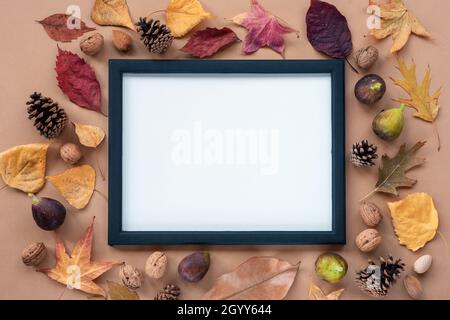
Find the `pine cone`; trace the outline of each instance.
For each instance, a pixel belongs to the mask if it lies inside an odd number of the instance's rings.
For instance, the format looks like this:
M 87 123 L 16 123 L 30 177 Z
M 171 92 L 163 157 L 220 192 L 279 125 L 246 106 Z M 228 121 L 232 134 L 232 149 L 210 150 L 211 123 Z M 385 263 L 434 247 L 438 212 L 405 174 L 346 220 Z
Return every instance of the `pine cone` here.
M 27 112 L 30 120 L 35 118 L 34 125 L 41 134 L 42 135 L 49 139 L 57 138 L 66 127 L 68 120 L 67 114 L 65 113 L 64 109 L 60 108 L 58 104 L 51 99 L 43 96 L 39 93 L 35 93 L 30 96 L 30 100 L 26 104 L 29 106 Z
M 360 142 L 353 145 L 352 149 L 351 158 L 351 162 L 357 167 L 367 167 L 375 165 L 374 160 L 378 158 L 377 151 L 377 146 L 373 145 L 374 144 L 369 144 L 367 140 L 364 140 Z
M 391 285 L 400 277 L 400 274 L 404 269 L 405 264 L 401 262 L 401 259 L 394 260 L 390 255 L 387 261 L 381 257 L 379 265 L 369 260 L 369 265 L 364 269 L 358 272 L 357 275 L 356 281 L 361 290 L 375 297 L 382 297 L 387 295 Z
M 172 285 L 167 285 L 164 289 L 159 292 L 154 299 L 155 300 L 178 300 L 178 298 L 180 294 L 180 289 L 178 286 L 174 285 L 170 284 Z
M 141 39 L 150 52 L 157 54 L 161 54 L 167 51 L 172 44 L 174 38 L 169 28 L 165 25 L 160 23 L 160 21 L 151 19 L 151 20 L 147 22 L 147 18 L 140 18 L 138 23 L 136 23 L 138 33 L 141 35 Z

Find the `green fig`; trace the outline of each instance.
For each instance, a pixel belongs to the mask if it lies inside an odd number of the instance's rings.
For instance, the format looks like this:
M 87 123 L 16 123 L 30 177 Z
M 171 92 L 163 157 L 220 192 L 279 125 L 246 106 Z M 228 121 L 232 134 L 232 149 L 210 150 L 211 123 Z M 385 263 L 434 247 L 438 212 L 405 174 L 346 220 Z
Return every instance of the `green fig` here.
M 315 270 L 317 275 L 322 279 L 330 283 L 334 284 L 339 282 L 343 279 L 347 272 L 348 266 L 346 260 L 341 256 L 335 253 L 328 252 L 319 256 L 316 261 L 315 266 Z
M 372 125 L 373 130 L 377 136 L 384 140 L 388 141 L 392 141 L 396 139 L 401 133 L 403 129 L 404 125 L 404 112 L 405 106 L 402 104 L 399 108 L 395 108 L 381 111 L 375 118 Z

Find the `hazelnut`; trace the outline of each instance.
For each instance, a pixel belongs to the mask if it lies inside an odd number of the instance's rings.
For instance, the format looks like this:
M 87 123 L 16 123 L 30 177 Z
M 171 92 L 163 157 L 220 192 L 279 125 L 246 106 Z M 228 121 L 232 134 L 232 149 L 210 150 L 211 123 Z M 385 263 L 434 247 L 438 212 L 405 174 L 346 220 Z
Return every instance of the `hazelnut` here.
M 378 207 L 374 204 L 369 202 L 370 203 L 363 203 L 360 208 L 359 212 L 361 216 L 362 219 L 366 225 L 370 227 L 374 227 L 378 225 L 382 220 L 382 216 Z
M 62 145 L 60 149 L 60 155 L 63 161 L 70 164 L 74 165 L 79 162 L 82 157 L 82 153 L 80 149 L 76 144 L 71 143 L 67 143 L 63 145 Z
M 45 258 L 47 253 L 47 249 L 43 243 L 32 243 L 23 250 L 22 255 L 22 259 L 23 263 L 27 266 L 36 266 L 40 264 Z
M 80 47 L 81 51 L 87 55 L 92 56 L 93 56 L 99 53 L 102 49 L 104 45 L 104 38 L 100 33 L 96 32 L 84 39 L 80 42 Z
M 421 296 L 423 291 L 422 286 L 419 280 L 419 279 L 414 276 L 410 275 L 407 275 L 404 279 L 404 286 L 409 296 L 414 299 L 419 299 Z
M 376 48 L 372 46 L 368 46 L 359 50 L 355 53 L 355 59 L 358 66 L 363 69 L 368 69 L 370 68 L 374 65 L 377 60 L 379 56 L 379 52 Z
M 131 36 L 127 33 L 119 30 L 113 30 L 113 43 L 117 50 L 122 51 L 120 52 L 126 53 L 131 49 L 132 45 L 132 40 Z
M 151 254 L 147 260 L 145 267 L 145 272 L 147 276 L 153 279 L 161 279 L 164 275 L 166 272 L 168 261 L 167 256 L 162 252 L 153 252 L 155 253 Z
M 382 239 L 377 230 L 375 229 L 366 229 L 357 236 L 355 241 L 358 248 L 363 252 L 367 253 L 372 251 L 376 249 L 380 244 Z
M 123 284 L 128 288 L 131 290 L 135 290 L 139 289 L 142 285 L 142 275 L 140 271 L 136 268 L 130 265 L 124 264 L 120 269 L 119 274 Z

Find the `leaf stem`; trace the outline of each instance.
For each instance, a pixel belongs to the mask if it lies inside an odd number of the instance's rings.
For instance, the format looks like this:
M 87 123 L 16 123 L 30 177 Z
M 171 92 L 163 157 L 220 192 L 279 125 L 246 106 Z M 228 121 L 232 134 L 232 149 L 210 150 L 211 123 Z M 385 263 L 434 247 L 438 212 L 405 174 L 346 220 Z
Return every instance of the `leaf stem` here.
M 157 13 L 167 12 L 165 11 L 167 10 L 158 10 L 153 12 L 152 12 L 149 14 L 148 14 L 146 18 L 147 18 L 148 21 L 148 17 L 149 18 L 153 15 Z
M 6 189 L 8 185 L 5 184 L 5 185 L 0 188 L 0 192 Z
M 99 169 L 100 174 L 103 181 L 107 181 L 106 180 L 105 176 L 101 168 L 98 154 L 98 150 L 99 149 L 95 148 L 95 156 L 97 164 L 98 169 Z
M 449 255 L 450 253 L 448 243 L 444 235 L 439 231 L 437 231 L 437 232 L 443 241 L 446 249 L 447 255 Z
M 107 115 L 109 114 L 107 114 L 102 111 L 100 111 L 100 114 L 104 116 L 106 118 L 110 117 Z
M 104 198 L 105 201 L 108 202 L 108 197 L 102 192 L 97 189 L 94 189 L 94 191 L 98 193 L 102 198 Z
M 350 62 L 347 57 L 345 59 L 348 64 L 355 73 L 359 74 L 359 72 Z
M 376 188 L 373 190 L 365 196 L 358 201 L 361 202 L 362 202 L 366 200 L 372 196 L 377 192 L 378 192 L 378 188 Z
M 293 30 L 297 35 L 298 39 L 300 36 L 300 31 L 291 27 L 291 26 L 287 21 L 276 15 L 271 12 L 269 12 L 270 14 L 282 22 L 287 26 Z
M 433 127 L 433 128 L 437 137 L 438 143 L 438 152 L 440 152 L 441 148 L 441 141 L 439 132 L 437 126 L 435 122 L 432 123 Z

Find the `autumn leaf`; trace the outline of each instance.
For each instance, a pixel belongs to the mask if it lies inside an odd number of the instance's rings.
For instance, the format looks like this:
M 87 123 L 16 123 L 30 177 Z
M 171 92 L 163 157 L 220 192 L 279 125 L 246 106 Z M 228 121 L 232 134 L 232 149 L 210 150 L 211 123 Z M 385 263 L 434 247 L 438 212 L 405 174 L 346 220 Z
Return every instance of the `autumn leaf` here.
M 42 143 L 34 144 L 17 146 L 1 153 L 0 154 L 0 173 L 4 182 L 9 186 L 27 193 L 36 193 L 40 191 L 45 184 L 45 176 L 47 151 L 50 144 Z
M 75 127 L 77 137 L 78 136 L 80 143 L 84 146 L 92 148 L 95 148 L 101 144 L 106 136 L 104 131 L 100 128 L 95 126 L 89 125 L 84 125 L 76 123 L 72 123 Z
M 128 288 L 120 284 L 114 282 L 108 281 L 107 280 L 108 286 L 108 292 L 109 300 L 140 300 L 139 294 L 134 291 L 129 290 Z
M 203 30 L 196 32 L 189 40 L 184 47 L 179 50 L 184 52 L 189 53 L 193 56 L 200 58 L 208 57 L 213 55 L 226 46 L 234 42 L 239 41 L 239 39 L 233 30 L 225 27 L 221 29 L 213 28 L 207 28 Z
M 184 36 L 196 26 L 204 20 L 210 18 L 211 14 L 205 11 L 201 3 L 197 0 L 171 0 L 166 11 L 166 15 L 167 25 L 170 29 L 172 33 L 175 38 L 179 38 Z
M 129 8 L 126 0 L 96 0 L 93 8 L 91 13 L 91 17 L 94 22 L 99 25 L 108 26 L 119 26 L 126 27 L 134 31 L 135 31 L 135 27 L 133 23 L 129 12 Z
M 408 249 L 414 252 L 425 246 L 426 243 L 434 239 L 438 225 L 438 214 L 433 201 L 432 197 L 425 193 L 416 193 L 408 196 L 404 199 L 400 201 L 388 203 L 395 231 L 401 245 L 405 245 Z
M 398 196 L 397 188 L 404 187 L 411 187 L 417 183 L 417 180 L 408 178 L 405 174 L 410 170 L 425 163 L 425 158 L 414 157 L 417 151 L 425 145 L 425 142 L 417 142 L 411 149 L 407 150 L 405 144 L 401 146 L 397 154 L 394 158 L 389 158 L 386 154 L 382 156 L 382 167 L 379 168 L 378 173 L 378 181 L 374 190 L 361 200 L 362 201 L 368 198 L 372 195 L 377 192 L 392 194 Z
M 59 14 L 55 14 L 48 17 L 41 21 L 38 21 L 44 28 L 50 38 L 56 41 L 61 42 L 70 42 L 78 38 L 84 34 L 97 29 L 93 28 L 87 27 L 85 23 L 79 19 L 70 15 L 61 13 Z M 73 28 L 69 28 L 68 25 L 72 26 L 73 23 Z M 79 27 L 75 25 L 78 23 Z
M 233 22 L 247 29 L 248 33 L 244 41 L 243 52 L 249 54 L 257 51 L 261 48 L 266 46 L 271 48 L 283 56 L 284 56 L 285 46 L 283 35 L 289 33 L 298 31 L 283 25 L 278 20 L 278 18 L 271 14 L 261 5 L 255 0 L 251 0 L 251 8 L 250 12 L 240 14 L 231 19 Z
M 213 286 L 202 298 L 206 300 L 281 300 L 286 296 L 294 281 L 301 263 L 292 266 L 289 262 L 272 257 L 253 257 L 248 260 L 239 266 L 232 272 L 225 274 L 218 278 Z
M 91 257 L 92 245 L 94 218 L 93 222 L 88 228 L 85 233 L 76 244 L 71 255 L 67 255 L 63 242 L 57 233 L 55 233 L 55 242 L 56 266 L 51 269 L 42 269 L 37 271 L 44 273 L 50 278 L 72 289 L 77 289 L 89 294 L 106 297 L 106 292 L 93 281 L 114 266 L 120 264 L 117 262 L 101 262 L 91 261 Z
M 402 0 L 391 0 L 387 3 L 383 4 L 379 4 L 377 0 L 369 0 L 369 6 L 377 6 L 380 10 L 378 14 L 376 11 L 372 13 L 381 21 L 381 27 L 372 29 L 370 33 L 372 35 L 377 39 L 383 39 L 391 35 L 394 41 L 393 45 L 391 49 L 391 54 L 401 50 L 406 44 L 412 32 L 413 33 L 422 37 L 431 37 L 431 35 L 415 16 L 410 11 L 405 5 Z
M 311 282 L 309 289 L 308 294 L 310 300 L 339 300 L 341 295 L 345 290 L 346 289 L 340 289 L 332 292 L 326 295 L 324 293 L 318 286 Z
M 101 112 L 101 88 L 94 71 L 90 65 L 77 55 L 65 50 L 58 48 L 59 54 L 58 54 L 55 68 L 57 75 L 58 84 L 62 91 L 68 96 L 71 101 L 81 107 L 98 112 Z
M 60 192 L 65 199 L 74 207 L 77 209 L 82 209 L 86 207 L 92 196 L 95 188 L 96 174 L 94 169 L 88 165 L 84 165 L 82 166 L 69 169 L 59 175 L 47 177 L 47 180 L 51 182 Z

